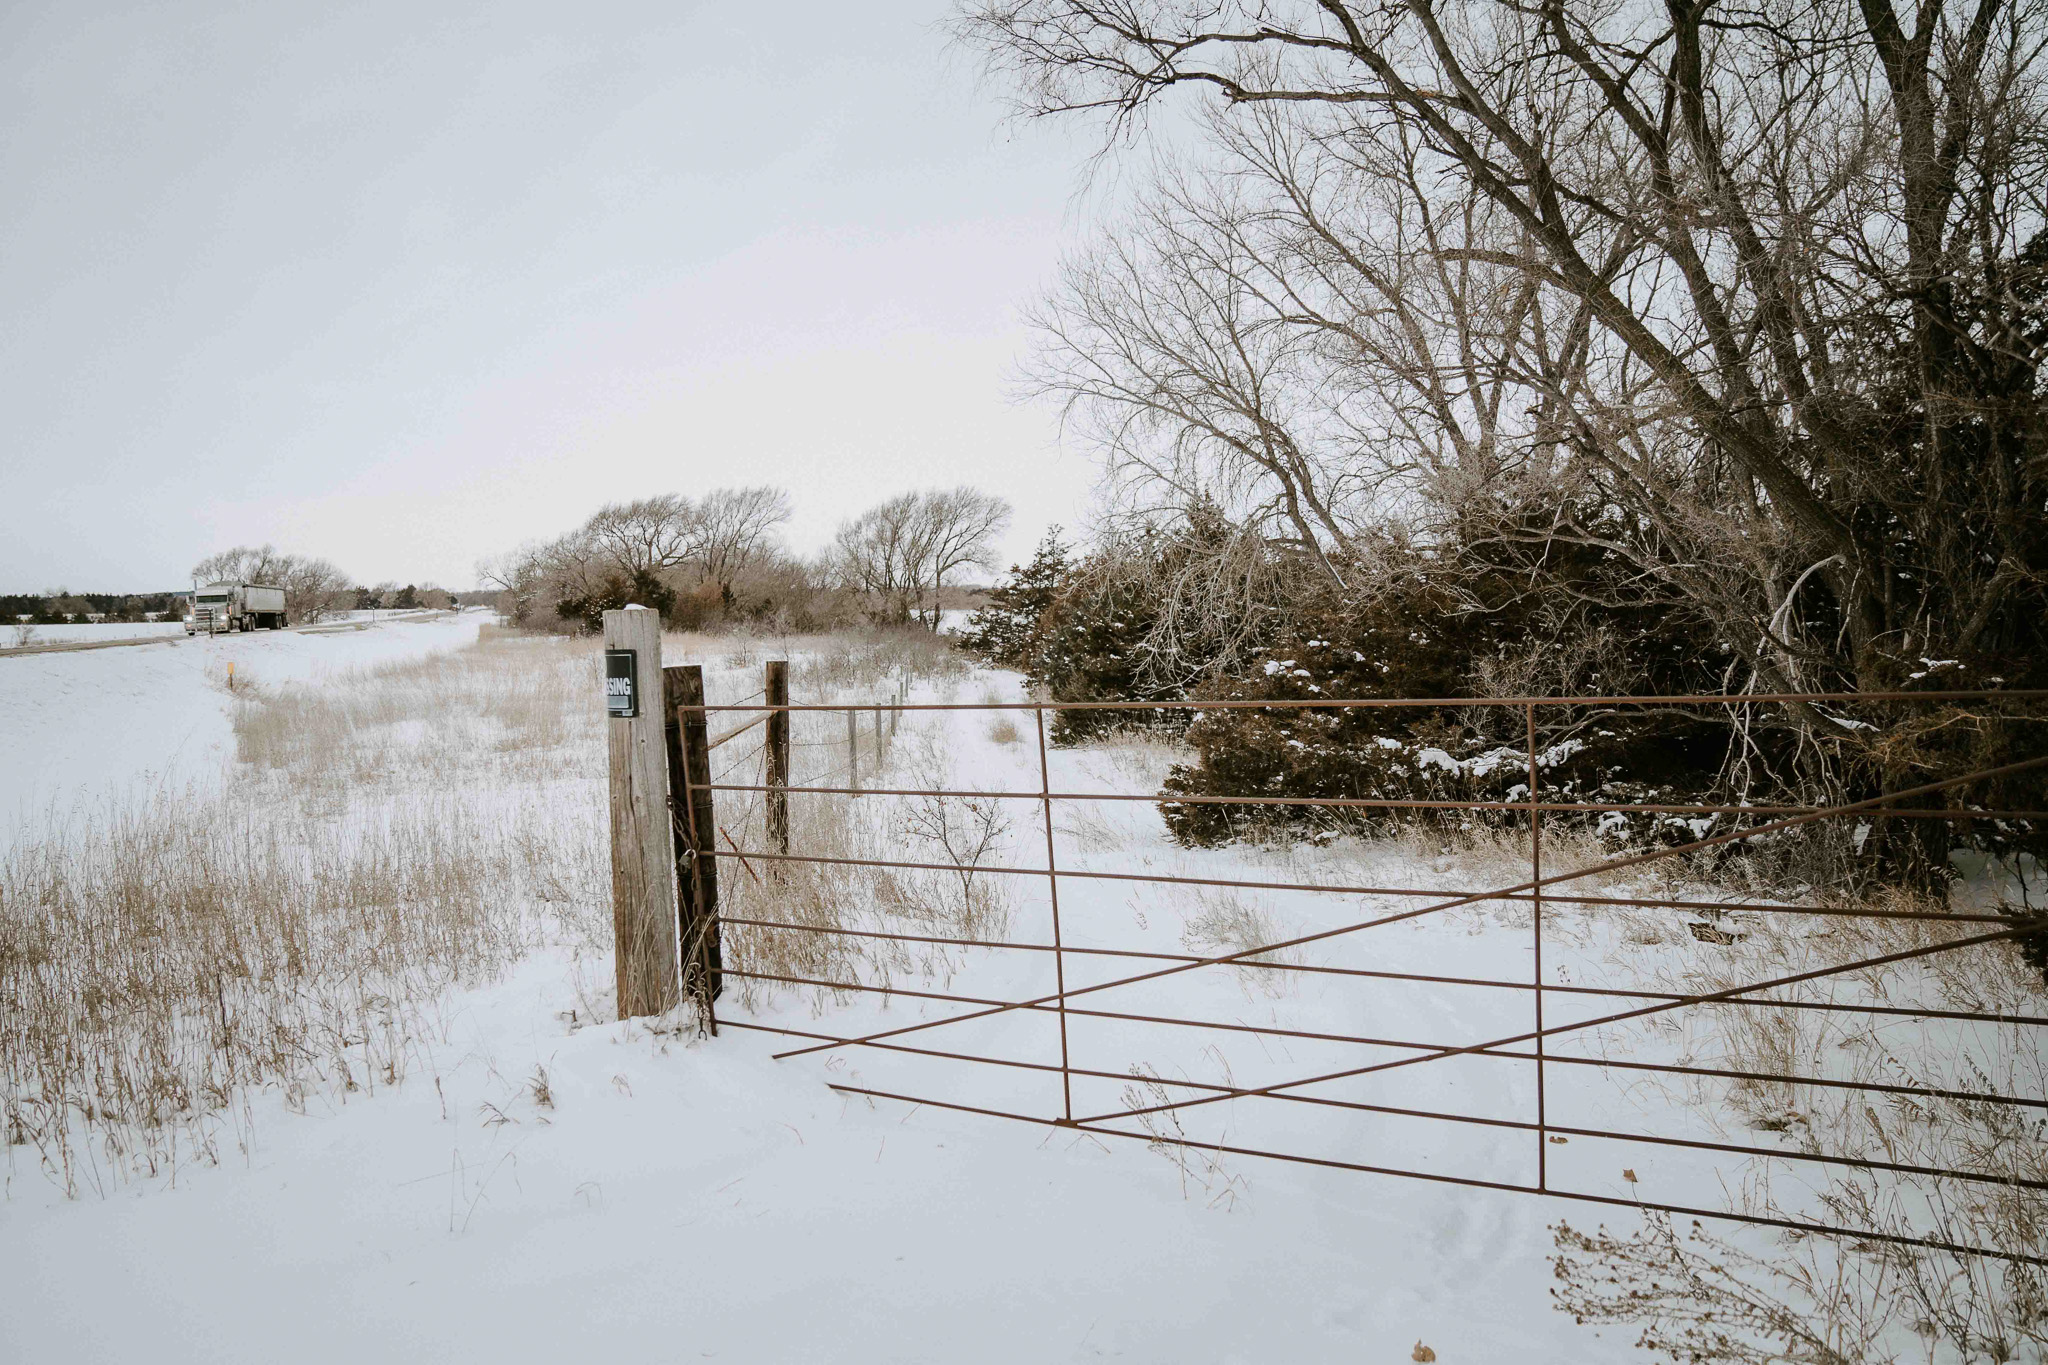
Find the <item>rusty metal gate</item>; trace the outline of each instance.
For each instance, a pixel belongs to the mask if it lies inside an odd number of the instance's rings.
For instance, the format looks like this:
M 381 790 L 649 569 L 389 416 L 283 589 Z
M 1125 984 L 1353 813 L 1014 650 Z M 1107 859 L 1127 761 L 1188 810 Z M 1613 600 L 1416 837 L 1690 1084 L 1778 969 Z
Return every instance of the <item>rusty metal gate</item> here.
M 1924 1226 L 1845 1224 L 1826 1199 L 1750 1208 L 1698 1199 L 1698 1177 L 1663 1194 L 1636 1179 L 1645 1152 L 1680 1152 L 1711 1180 L 1767 1167 L 2048 1190 L 2030 1170 L 1915 1160 L 1912 1152 L 1829 1151 L 1811 1134 L 1776 1129 L 1768 1139 L 1617 1124 L 1609 1098 L 1643 1079 L 1689 1094 L 1755 1093 L 2040 1116 L 2045 1095 L 1913 1074 L 1847 1075 L 1757 1065 L 1756 1057 L 1626 1056 L 1594 1044 L 1620 1026 L 1709 1015 L 1782 1021 L 1811 1015 L 1878 1030 L 1933 1029 L 2039 1052 L 2041 1013 L 1886 995 L 1903 964 L 2011 951 L 2012 940 L 2042 933 L 2025 858 L 2017 859 L 2018 904 L 1933 904 L 1873 895 L 1718 893 L 1690 885 L 1603 887 L 1623 873 L 1676 873 L 1712 851 L 1746 847 L 1808 827 L 1842 827 L 1857 850 L 1879 822 L 1920 822 L 1953 845 L 1971 828 L 2031 829 L 2048 811 L 1992 808 L 1972 797 L 2048 762 L 2036 756 L 1833 805 L 1659 804 L 1545 790 L 1547 717 L 1594 718 L 1673 708 L 1744 718 L 1791 706 L 1847 726 L 1849 708 L 2034 707 L 2048 693 L 1974 693 L 1100 703 L 867 701 L 789 705 L 786 693 L 704 710 L 749 716 L 731 738 L 772 717 L 783 754 L 689 775 L 694 791 L 769 811 L 765 825 L 722 826 L 718 857 L 762 889 L 756 901 L 723 909 L 727 977 L 945 1010 L 910 1022 L 835 1031 L 721 1011 L 720 1025 L 783 1034 L 797 1042 L 777 1057 L 829 1053 L 918 1059 L 924 1082 L 917 1091 L 831 1079 L 841 1092 L 1150 1143 L 1637 1209 L 1996 1255 L 2014 1253 L 1947 1240 Z M 1074 751 L 1047 744 L 1049 714 L 1124 710 L 1138 719 L 1232 707 L 1329 715 L 1363 707 L 1509 708 L 1522 732 L 1521 785 L 1501 800 L 1465 801 L 1069 789 L 1053 772 Z M 1526 866 L 1484 885 L 1368 884 L 1306 876 L 1215 876 L 1099 864 L 1062 846 L 1058 811 L 1165 800 L 1255 815 L 1265 807 L 1506 830 Z M 798 920 L 776 911 L 775 869 L 791 864 L 849 876 L 905 872 L 1024 879 L 1042 894 L 1041 935 L 978 937 L 885 917 L 862 924 Z M 1109 887 L 1378 903 L 1371 912 L 1219 952 L 1114 945 L 1075 929 L 1073 898 Z M 1005 863 L 790 847 L 788 801 L 1007 802 L 1034 826 Z M 1620 913 L 1687 926 L 1689 953 L 1726 948 L 1771 916 L 1812 927 L 1781 967 L 1690 990 L 1681 983 L 1585 980 L 1557 936 L 1587 934 Z M 833 936 L 1040 963 L 1039 985 L 1000 994 L 773 969 L 744 948 L 771 935 Z M 1369 1032 L 1290 1021 L 1274 995 L 1261 1019 L 1167 1008 L 1174 985 L 1230 973 L 1291 978 L 1366 992 L 1383 1006 L 1397 991 L 1427 988 L 1435 1005 L 1408 1010 L 1410 1026 Z M 1000 789 L 893 780 L 879 748 L 905 719 L 929 725 L 1025 725 L 1014 752 L 1035 778 Z M 1392 943 L 1393 930 L 1477 907 L 1507 908 L 1526 971 L 1455 970 L 1456 962 L 1308 961 L 1310 946 Z M 1439 1159 L 1451 1139 L 1410 1140 L 1416 1160 L 1287 1140 L 1292 1120 L 1266 1123 L 1267 1142 L 1188 1135 L 1182 1119 L 1249 1104 L 1376 1124 L 1380 1142 L 1396 1123 L 1485 1136 L 1463 1169 Z M 1255 1081 L 1168 1075 L 1131 1054 L 1166 1036 L 1248 1038 L 1300 1061 Z M 1665 843 L 1586 859 L 1587 840 L 1559 836 L 1614 817 L 1655 824 Z M 792 721 L 814 726 L 829 757 L 843 715 L 849 762 L 792 782 L 787 749 Z M 1038 1080 L 1027 1102 L 992 1102 L 963 1081 L 974 1070 Z M 1046 1025 L 1021 1054 L 979 1024 L 1029 1017 Z M 1491 1068 L 1487 1083 L 1421 1087 L 1420 1077 L 1454 1066 Z M 1471 1092 L 1497 1103 L 1429 1104 Z M 861 779 L 865 725 L 877 746 Z M 1485 938 L 1497 959 L 1508 928 Z

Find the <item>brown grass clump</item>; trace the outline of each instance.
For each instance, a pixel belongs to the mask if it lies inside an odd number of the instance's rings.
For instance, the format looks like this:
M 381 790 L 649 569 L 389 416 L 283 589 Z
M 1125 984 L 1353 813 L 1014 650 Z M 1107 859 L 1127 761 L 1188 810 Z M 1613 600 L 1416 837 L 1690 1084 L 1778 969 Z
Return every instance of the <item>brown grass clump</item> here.
M 1191 909 L 1185 916 L 1181 941 L 1188 952 L 1207 957 L 1247 954 L 1265 944 L 1283 942 L 1291 936 L 1274 915 L 1253 896 L 1232 888 L 1190 887 Z M 1258 953 L 1230 966 L 1246 990 L 1274 996 L 1284 995 L 1290 986 L 1290 973 L 1273 970 L 1277 966 L 1298 965 L 1303 959 L 1299 947 Z
M 400 803 L 370 819 L 335 821 L 257 806 L 245 796 L 162 792 L 70 823 L 0 858 L 0 1106 L 9 1145 L 29 1148 L 65 1192 L 106 1191 L 125 1177 L 173 1173 L 189 1159 L 212 1161 L 247 1138 L 231 1107 L 245 1088 L 278 1085 L 294 1107 L 318 1091 L 341 1096 L 399 1082 L 433 1032 L 423 1011 L 447 988 L 484 982 L 538 943 L 587 933 L 597 869 L 578 866 L 569 838 L 534 840 L 538 812 L 493 813 L 456 800 Z M 586 837 L 602 830 L 568 815 Z

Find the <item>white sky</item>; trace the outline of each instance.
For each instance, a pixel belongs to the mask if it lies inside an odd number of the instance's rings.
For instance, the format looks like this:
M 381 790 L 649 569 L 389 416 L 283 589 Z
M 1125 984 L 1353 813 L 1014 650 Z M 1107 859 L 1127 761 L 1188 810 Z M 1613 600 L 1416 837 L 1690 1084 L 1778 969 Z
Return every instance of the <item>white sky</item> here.
M 777 482 L 795 494 L 794 545 L 815 548 L 841 518 L 904 488 L 970 482 L 1007 495 L 1018 509 L 1007 555 L 1020 559 L 1049 521 L 1077 523 L 1094 474 L 1083 452 L 1057 450 L 1051 410 L 1012 402 L 1010 374 L 1027 338 L 1017 316 L 1079 226 L 1080 129 L 1014 128 L 937 29 L 946 0 L 763 6 L 539 3 L 295 5 L 162 0 L 147 5 L 11 3 L 0 18 L 0 591 L 159 589 L 183 585 L 196 558 L 233 543 L 265 543 L 331 558 L 358 579 L 472 584 L 478 557 L 567 529 L 604 501 L 732 483 Z

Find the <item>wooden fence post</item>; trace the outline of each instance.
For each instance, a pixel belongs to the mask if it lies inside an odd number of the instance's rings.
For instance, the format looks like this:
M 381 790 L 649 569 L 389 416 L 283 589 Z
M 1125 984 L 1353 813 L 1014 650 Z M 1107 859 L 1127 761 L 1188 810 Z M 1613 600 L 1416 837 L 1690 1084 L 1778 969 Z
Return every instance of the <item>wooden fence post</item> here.
M 788 792 L 790 765 L 790 713 L 786 710 L 770 711 L 766 724 L 766 827 L 774 851 L 785 854 L 790 852 Z M 771 707 L 788 707 L 788 661 L 772 660 L 765 663 L 765 703 Z
M 856 710 L 850 706 L 846 710 L 847 735 L 849 759 L 849 787 L 857 792 L 860 788 L 859 740 Z
M 713 792 L 704 788 L 711 780 L 707 720 L 702 669 L 700 665 L 681 665 L 663 670 L 664 695 L 676 760 L 669 790 L 678 850 L 676 862 L 680 890 L 677 916 L 684 986 L 702 1005 L 713 1034 L 717 1030 L 711 1004 L 722 990 L 722 958 L 718 920 L 717 845 L 718 833 Z
M 670 830 L 668 765 L 663 726 L 660 613 L 639 606 L 603 612 L 608 708 L 609 800 L 611 824 L 617 1015 L 621 1019 L 667 1012 L 678 1000 L 680 977 L 676 913 L 675 849 Z

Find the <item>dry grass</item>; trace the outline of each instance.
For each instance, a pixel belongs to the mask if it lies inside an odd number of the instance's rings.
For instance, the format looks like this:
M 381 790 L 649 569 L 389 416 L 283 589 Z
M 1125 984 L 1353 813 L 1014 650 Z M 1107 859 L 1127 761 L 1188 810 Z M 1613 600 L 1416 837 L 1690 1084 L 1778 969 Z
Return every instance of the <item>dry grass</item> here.
M 591 944 L 603 926 L 607 890 L 602 809 L 588 751 L 597 738 L 575 683 L 591 671 L 588 649 L 507 640 L 470 650 L 342 674 L 319 684 L 274 690 L 247 676 L 217 681 L 232 694 L 240 768 L 220 795 L 150 791 L 124 804 L 89 811 L 16 846 L 0 862 L 0 983 L 11 1006 L 0 1021 L 0 1093 L 10 1150 L 28 1149 L 65 1192 L 106 1191 L 127 1177 L 163 1174 L 246 1145 L 250 1090 L 275 1086 L 291 1106 L 393 1084 L 433 1053 L 435 1003 L 448 988 L 484 982 L 544 941 Z
M 0 864 L 0 979 L 9 1006 L 0 1016 L 0 1112 L 11 1149 L 27 1149 L 65 1193 L 106 1192 L 126 1178 L 173 1173 L 188 1160 L 216 1161 L 247 1139 L 236 1101 L 251 1087 L 277 1086 L 294 1107 L 318 1092 L 340 1097 L 397 1083 L 433 1046 L 432 1004 L 447 988 L 483 982 L 544 941 L 587 941 L 603 909 L 591 851 L 596 810 L 500 810 L 448 799 L 394 803 L 370 818 L 337 821 L 256 805 L 245 791 L 208 798 L 158 791 L 17 846 Z
M 801 862 L 772 864 L 722 873 L 721 890 L 725 915 L 805 927 L 788 929 L 727 925 L 727 960 L 768 977 L 791 977 L 885 988 L 903 977 L 950 980 L 962 952 L 941 945 L 859 937 L 849 931 L 873 931 L 941 938 L 1001 941 L 1008 936 L 1014 894 L 1010 879 L 972 870 L 997 862 L 1010 834 L 1008 818 L 997 800 L 839 796 L 791 796 L 791 848 L 809 857 L 955 864 L 958 872 Z M 907 785 L 929 788 L 952 786 L 942 729 L 929 722 L 910 732 Z M 736 977 L 743 1005 L 755 1009 L 789 988 L 791 983 Z M 803 986 L 817 1011 L 858 993 Z M 758 813 L 750 807 L 735 818 L 754 821 Z
M 366 787 L 444 786 L 450 775 L 471 786 L 528 785 L 566 779 L 603 780 L 602 715 L 589 704 L 600 668 L 597 643 L 582 638 L 498 636 L 471 648 L 340 672 L 316 683 L 273 688 L 246 676 L 236 683 L 234 717 L 238 759 L 256 772 L 278 774 L 299 797 L 326 800 Z
M 1559 1230 L 1564 1304 L 1584 1320 L 1641 1323 L 1649 1341 L 1703 1362 L 1780 1359 L 1768 1341 L 1802 1341 L 1816 1359 L 1891 1361 L 1903 1350 L 1932 1359 L 2007 1361 L 2048 1355 L 2048 1275 L 2026 1259 L 2048 1256 L 2048 1196 L 2026 1184 L 2048 1182 L 2048 1124 L 2037 1109 L 1937 1096 L 1890 1095 L 1788 1081 L 1700 1077 L 1664 1087 L 1667 1100 L 1714 1119 L 1731 1141 L 1987 1176 L 1983 1179 L 1757 1160 L 1731 1195 L 1738 1211 L 1771 1217 L 1793 1216 L 2004 1253 L 2016 1261 L 1876 1242 L 1791 1239 L 1769 1257 L 1697 1232 L 1687 1239 L 1657 1220 L 1633 1238 Z M 2011 945 L 1998 942 L 1832 975 L 1773 990 L 1776 1005 L 1695 1007 L 1648 1030 L 1695 1065 L 1746 1072 L 2033 1098 L 2048 1094 L 2048 1062 L 2036 1029 L 2014 1024 L 1914 1019 L 1796 1008 L 1795 1004 L 1879 1004 L 2008 1016 L 2043 1014 L 2042 982 Z M 1799 972 L 1959 942 L 1986 926 L 1933 919 L 1858 919 L 1779 913 L 1734 915 L 1719 924 L 1731 943 L 1690 943 L 1670 912 L 1631 912 L 1616 960 L 1637 982 L 1672 991 L 1711 992 Z M 1941 912 L 1946 903 L 1892 891 L 1870 899 L 1874 910 Z
M 973 670 L 970 660 L 946 640 L 918 627 L 829 635 L 805 640 L 800 650 L 790 653 L 792 697 L 807 699 L 844 696 L 868 700 L 880 698 L 891 680 L 904 677 L 935 681 L 943 685 L 960 682 Z
M 240 762 L 219 795 L 156 791 L 87 811 L 14 843 L 0 863 L 0 1116 L 13 1173 L 25 1152 L 67 1193 L 107 1192 L 131 1177 L 172 1174 L 189 1161 L 215 1162 L 247 1144 L 251 1092 L 270 1087 L 295 1106 L 396 1084 L 435 1055 L 438 1003 L 449 989 L 484 983 L 542 944 L 576 949 L 584 1015 L 610 1016 L 609 874 L 597 641 L 489 632 L 473 647 L 277 687 L 246 671 L 212 680 L 230 699 Z M 868 683 L 942 656 L 949 674 L 959 661 L 928 640 L 828 640 L 826 675 Z M 706 658 L 710 699 L 736 701 L 760 686 L 747 646 L 671 637 L 669 659 Z M 942 888 L 897 880 L 877 902 L 944 920 Z M 855 848 L 867 834 L 804 815 L 803 838 Z M 859 888 L 817 878 L 818 905 L 834 914 Z
M 1245 894 L 1230 888 L 1192 887 L 1192 912 L 1185 915 L 1180 942 L 1189 952 L 1204 956 L 1223 956 L 1248 953 L 1262 945 L 1283 942 L 1293 936 L 1269 910 Z M 1256 954 L 1230 967 L 1246 990 L 1276 997 L 1287 993 L 1291 983 L 1290 973 L 1272 970 L 1272 965 L 1295 965 L 1303 961 L 1300 949 L 1284 949 Z

